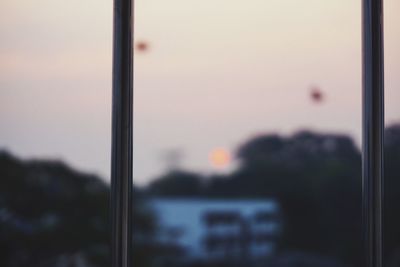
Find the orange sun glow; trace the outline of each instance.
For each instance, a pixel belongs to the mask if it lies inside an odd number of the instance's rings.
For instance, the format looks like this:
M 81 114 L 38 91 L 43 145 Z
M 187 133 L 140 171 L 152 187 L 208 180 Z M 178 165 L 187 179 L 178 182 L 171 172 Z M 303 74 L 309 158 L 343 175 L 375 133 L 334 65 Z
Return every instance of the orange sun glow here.
M 210 152 L 209 157 L 210 162 L 214 167 L 221 168 L 225 167 L 230 163 L 231 159 L 230 153 L 226 150 L 222 148 L 216 148 Z

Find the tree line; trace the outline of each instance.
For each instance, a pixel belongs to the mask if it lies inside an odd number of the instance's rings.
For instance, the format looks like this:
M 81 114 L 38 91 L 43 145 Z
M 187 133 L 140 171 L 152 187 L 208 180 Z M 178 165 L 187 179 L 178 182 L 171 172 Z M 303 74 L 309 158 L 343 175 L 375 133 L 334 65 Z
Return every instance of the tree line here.
M 156 179 L 145 188 L 135 188 L 134 236 L 141 237 L 134 241 L 134 254 L 138 266 L 150 266 L 154 257 L 148 243 L 142 241 L 156 232 L 156 218 L 146 206 L 146 199 L 155 196 L 182 198 L 264 198 L 275 199 L 281 207 L 283 220 L 283 234 L 279 242 L 278 252 L 283 255 L 291 252 L 322 256 L 338 260 L 347 266 L 362 267 L 361 174 L 361 153 L 351 138 L 345 135 L 317 133 L 303 130 L 291 136 L 265 134 L 244 142 L 237 151 L 236 156 L 240 164 L 233 173 L 222 175 L 208 175 L 176 169 L 168 172 Z M 109 200 L 109 186 L 96 176 L 81 173 L 58 161 L 23 161 L 4 151 L 0 155 L 0 265 L 5 267 L 18 266 L 58 266 L 59 261 L 84 259 L 88 266 L 109 266 L 108 244 L 109 236 L 108 214 Z M 392 125 L 385 130 L 385 257 L 393 267 L 400 266 L 400 212 L 400 125 Z

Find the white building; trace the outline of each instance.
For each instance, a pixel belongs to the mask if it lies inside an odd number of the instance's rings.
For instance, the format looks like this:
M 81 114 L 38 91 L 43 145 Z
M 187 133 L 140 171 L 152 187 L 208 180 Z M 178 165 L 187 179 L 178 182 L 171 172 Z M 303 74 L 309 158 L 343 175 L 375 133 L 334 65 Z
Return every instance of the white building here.
M 181 249 L 184 253 L 180 256 L 180 261 L 208 261 L 243 260 L 249 261 L 267 257 L 274 252 L 277 237 L 280 231 L 279 208 L 277 202 L 270 200 L 224 200 L 202 199 L 180 199 L 156 198 L 150 202 L 152 208 L 156 215 L 159 228 L 156 240 L 159 244 Z

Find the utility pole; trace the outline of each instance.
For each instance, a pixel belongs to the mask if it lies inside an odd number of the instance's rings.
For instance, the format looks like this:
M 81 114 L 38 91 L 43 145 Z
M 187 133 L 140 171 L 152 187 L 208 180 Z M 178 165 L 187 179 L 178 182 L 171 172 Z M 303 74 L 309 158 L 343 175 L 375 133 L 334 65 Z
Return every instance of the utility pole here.
M 132 243 L 132 165 L 133 95 L 133 64 L 132 41 L 133 22 L 132 17 L 132 0 L 114 0 L 113 20 L 113 67 L 112 90 L 112 140 L 111 163 L 111 194 L 110 198 L 111 220 L 111 267 L 131 267 Z
M 383 32 L 383 0 L 363 0 L 362 14 L 363 36 L 363 143 L 362 147 L 363 175 L 363 217 L 364 227 L 365 257 L 365 267 L 383 267 L 383 231 L 382 227 L 383 209 L 383 150 L 384 128 L 384 71 Z

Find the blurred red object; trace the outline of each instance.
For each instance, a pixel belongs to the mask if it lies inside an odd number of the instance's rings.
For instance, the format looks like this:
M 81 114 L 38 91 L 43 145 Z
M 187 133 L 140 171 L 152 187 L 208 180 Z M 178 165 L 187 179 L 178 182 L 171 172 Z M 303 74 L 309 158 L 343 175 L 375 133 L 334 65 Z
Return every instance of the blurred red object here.
M 319 88 L 315 87 L 314 86 L 311 90 L 311 96 L 310 94 L 312 101 L 313 101 L 317 103 L 319 103 L 323 101 L 324 100 L 324 96 L 322 92 Z
M 141 41 L 139 42 L 137 42 L 136 45 L 136 49 L 141 52 L 143 52 L 147 51 L 149 46 L 147 42 Z

